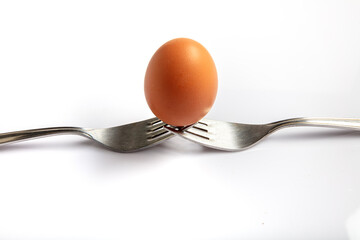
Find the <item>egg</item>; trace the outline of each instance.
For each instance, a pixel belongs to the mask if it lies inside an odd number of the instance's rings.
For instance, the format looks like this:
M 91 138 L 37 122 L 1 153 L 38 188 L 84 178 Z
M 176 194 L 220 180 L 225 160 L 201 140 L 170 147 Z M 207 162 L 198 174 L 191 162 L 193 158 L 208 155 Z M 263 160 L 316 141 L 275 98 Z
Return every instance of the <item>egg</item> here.
M 162 45 L 153 55 L 148 65 L 145 76 L 144 87 L 146 100 L 150 108 L 155 115 L 164 122 L 170 125 L 179 127 L 194 124 L 204 117 L 209 111 L 214 103 L 217 94 L 218 82 L 216 66 L 211 56 L 204 46 L 194 40 L 185 38 L 178 38 L 169 41 Z

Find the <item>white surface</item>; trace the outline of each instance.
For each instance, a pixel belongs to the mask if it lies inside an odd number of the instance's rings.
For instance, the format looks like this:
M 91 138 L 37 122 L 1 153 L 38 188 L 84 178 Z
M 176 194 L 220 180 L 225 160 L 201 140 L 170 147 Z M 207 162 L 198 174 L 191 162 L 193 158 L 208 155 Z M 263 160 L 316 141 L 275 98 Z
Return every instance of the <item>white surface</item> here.
M 121 2 L 95 1 L 2 1 L 0 5 L 0 51 L 1 109 L 0 132 L 40 127 L 59 126 L 108 127 L 152 117 L 143 95 L 143 80 L 147 64 L 152 55 L 161 44 L 175 37 L 190 37 L 202 43 L 211 53 L 217 65 L 219 77 L 219 91 L 215 105 L 207 117 L 213 119 L 251 123 L 263 123 L 297 116 L 336 117 L 360 117 L 360 1 L 246 1 L 202 2 L 184 1 L 173 3 L 166 1 Z M 121 154 L 107 151 L 77 136 L 62 136 L 0 147 L 0 239 L 269 239 L 360 239 L 360 134 L 349 131 L 299 128 L 280 131 L 253 148 L 243 152 L 227 153 L 205 149 L 192 143 L 176 138 L 149 150 L 131 154 Z

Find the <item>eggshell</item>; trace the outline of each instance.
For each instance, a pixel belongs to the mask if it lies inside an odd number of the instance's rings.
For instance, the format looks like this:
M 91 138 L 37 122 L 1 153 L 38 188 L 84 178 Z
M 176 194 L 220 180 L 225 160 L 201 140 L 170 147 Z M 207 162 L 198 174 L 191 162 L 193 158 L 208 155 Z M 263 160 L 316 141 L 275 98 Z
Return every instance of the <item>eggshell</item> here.
M 175 126 L 186 126 L 195 123 L 205 116 L 211 108 L 216 98 L 218 83 L 216 67 L 214 62 L 208 51 L 199 43 L 193 40 L 185 38 L 178 38 L 167 42 L 157 50 L 151 59 L 146 70 L 144 87 L 146 100 L 153 113 L 160 119 L 166 123 Z

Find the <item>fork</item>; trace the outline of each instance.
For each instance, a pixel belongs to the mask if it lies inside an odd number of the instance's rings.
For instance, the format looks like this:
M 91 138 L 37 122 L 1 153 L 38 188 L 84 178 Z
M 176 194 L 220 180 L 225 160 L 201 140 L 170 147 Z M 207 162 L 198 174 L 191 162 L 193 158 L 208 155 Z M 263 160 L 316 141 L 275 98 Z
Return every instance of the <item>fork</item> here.
M 337 128 L 343 128 L 347 129 L 360 130 L 360 119 L 330 118 L 293 118 L 266 124 L 247 124 L 226 122 L 204 119 L 190 127 L 184 128 L 176 128 L 166 124 L 165 128 L 173 133 L 191 141 L 198 143 L 210 148 L 228 151 L 240 151 L 252 147 L 266 136 L 280 129 L 288 127 L 303 126 L 328 127 Z
M 170 138 L 174 135 L 162 127 L 166 124 L 157 118 L 151 118 L 146 120 L 115 127 L 98 129 L 88 129 L 76 127 L 62 127 L 44 128 L 18 131 L 0 134 L 0 144 L 22 141 L 43 137 L 64 134 L 78 135 L 86 137 L 94 141 L 111 150 L 119 152 L 131 152 L 143 149 L 157 144 L 166 139 Z

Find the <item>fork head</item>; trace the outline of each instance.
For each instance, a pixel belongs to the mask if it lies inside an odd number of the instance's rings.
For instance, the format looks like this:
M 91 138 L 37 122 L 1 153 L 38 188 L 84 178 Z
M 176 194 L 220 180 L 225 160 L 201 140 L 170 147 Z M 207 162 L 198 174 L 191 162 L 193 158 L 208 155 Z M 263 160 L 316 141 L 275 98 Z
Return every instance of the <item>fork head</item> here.
M 237 151 L 246 149 L 252 146 L 259 141 L 264 137 L 271 131 L 271 127 L 267 125 L 243 124 L 203 119 L 189 128 L 181 129 L 167 125 L 164 127 L 168 130 L 177 135 L 194 142 L 198 143 L 207 147 L 216 149 L 220 150 L 231 151 Z
M 172 133 L 167 131 L 164 127 L 165 123 L 157 118 L 151 118 L 151 119 L 115 127 L 100 129 L 92 129 L 86 131 L 92 139 L 98 142 L 108 148 L 115 151 L 122 152 L 132 152 L 136 151 L 152 146 L 172 137 L 173 135 Z

